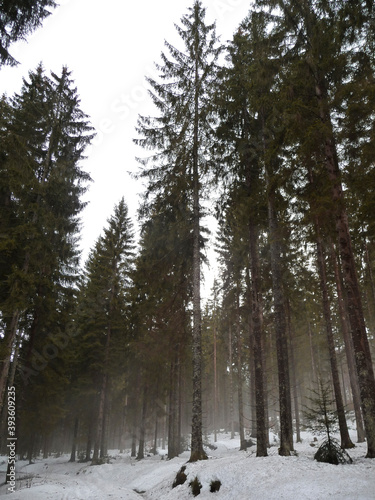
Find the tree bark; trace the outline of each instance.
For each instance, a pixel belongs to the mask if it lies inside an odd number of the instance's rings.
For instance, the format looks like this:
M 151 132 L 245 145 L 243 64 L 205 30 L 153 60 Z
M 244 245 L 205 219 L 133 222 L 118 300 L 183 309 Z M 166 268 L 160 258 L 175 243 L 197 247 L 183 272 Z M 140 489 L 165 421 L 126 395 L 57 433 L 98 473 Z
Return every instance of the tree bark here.
M 107 386 L 107 375 L 108 374 L 104 373 L 102 379 L 102 384 L 100 393 L 99 398 L 99 404 L 97 418 L 95 438 L 94 446 L 94 450 L 92 460 L 92 464 L 95 465 L 99 463 L 99 457 L 102 440 L 103 426 L 103 422 L 105 407 L 105 401 Z
M 69 462 L 75 462 L 76 458 L 76 450 L 77 444 L 78 430 L 79 420 L 77 416 L 75 417 L 74 426 L 73 436 L 72 445 L 71 456 Z
M 267 456 L 268 435 L 268 423 L 266 417 L 266 402 L 264 373 L 265 375 L 263 345 L 263 315 L 261 294 L 260 281 L 260 267 L 258 249 L 258 232 L 254 224 L 250 220 L 249 227 L 249 236 L 251 276 L 251 301 L 252 315 L 253 337 L 253 350 L 254 370 L 255 392 L 256 420 L 257 450 L 257 457 L 263 457 Z
M 1 414 L 5 399 L 5 393 L 10 366 L 12 350 L 16 342 L 17 328 L 20 315 L 20 311 L 18 310 L 13 313 L 12 319 L 10 323 L 9 328 L 6 328 L 5 333 L 4 339 L 2 340 L 1 353 L 3 358 L 0 363 L 1 364 L 0 369 L 0 414 Z
M 109 350 L 111 339 L 111 329 L 110 324 L 108 327 L 105 347 L 104 358 L 104 365 L 103 369 L 101 391 L 100 390 L 99 400 L 98 415 L 97 420 L 95 437 L 94 448 L 92 463 L 95 464 L 99 463 L 99 452 L 102 447 L 102 440 L 104 428 L 105 418 L 105 407 L 107 395 L 108 381 L 108 374 L 107 374 L 109 355 Z M 102 458 L 103 454 L 103 448 L 100 455 Z
M 313 388 L 318 382 L 317 369 L 317 365 L 315 360 L 314 345 L 313 347 L 312 336 L 313 338 L 312 332 L 311 323 L 309 319 L 308 320 L 308 332 L 310 351 L 311 362 L 312 374 L 312 383 L 310 388 Z
M 154 436 L 154 442 L 153 447 L 151 451 L 155 456 L 157 453 L 157 448 L 158 430 L 158 425 L 159 421 L 158 416 L 156 411 L 155 415 L 155 419 Z
M 109 381 L 107 376 L 107 387 L 105 393 L 104 405 L 103 412 L 103 417 L 101 437 L 100 450 L 100 458 L 102 459 L 108 455 L 108 407 L 109 403 L 108 399 L 109 393 Z
M 233 352 L 232 339 L 232 330 L 230 325 L 229 328 L 229 337 L 228 341 L 229 347 L 229 389 L 230 395 L 229 393 L 230 402 L 229 406 L 230 412 L 230 423 L 231 439 L 234 439 L 235 432 L 234 431 L 234 400 L 233 377 L 233 357 L 232 350 Z
M 290 304 L 288 300 L 287 304 L 288 316 L 288 328 L 289 336 L 288 334 L 290 350 L 291 372 L 291 379 L 293 388 L 294 408 L 296 427 L 296 443 L 302 443 L 301 434 L 299 409 L 298 392 L 298 386 L 296 372 L 296 366 L 294 352 L 293 332 L 292 328 L 291 317 Z
M 280 421 L 280 443 L 279 454 L 283 456 L 290 456 L 290 452 L 293 451 L 293 436 L 290 383 L 288 351 L 286 328 L 285 307 L 281 271 L 281 261 L 280 240 L 278 223 L 275 205 L 274 193 L 270 192 L 268 198 L 269 233 L 270 247 L 273 298 L 274 310 L 274 323 L 275 327 L 279 389 Z
M 202 356 L 201 333 L 201 296 L 200 285 L 201 273 L 200 250 L 200 196 L 199 165 L 199 152 L 198 148 L 199 140 L 199 90 L 200 86 L 199 75 L 199 41 L 197 32 L 195 43 L 195 83 L 194 106 L 193 159 L 192 171 L 193 175 L 193 286 L 193 394 L 192 417 L 192 425 L 191 448 L 190 462 L 194 462 L 202 459 L 208 459 L 203 447 L 202 430 Z
M 175 353 L 175 359 L 171 362 L 170 377 L 169 409 L 168 444 L 168 458 L 171 459 L 178 456 L 179 454 L 180 441 L 178 420 L 179 422 L 178 399 L 179 390 L 178 385 L 179 380 L 178 371 L 178 353 Z
M 340 321 L 344 342 L 349 375 L 350 384 L 352 393 L 354 410 L 355 414 L 357 431 L 357 442 L 360 443 L 365 441 L 365 433 L 361 409 L 361 403 L 359 387 L 355 364 L 355 360 L 352 341 L 349 330 L 346 313 L 345 301 L 341 284 L 341 278 L 335 250 L 333 242 L 331 242 L 331 257 L 334 268 L 337 292 Z
M 87 441 L 86 443 L 86 447 L 85 462 L 90 461 L 91 457 L 92 441 L 93 426 L 93 422 L 91 418 L 90 419 L 88 433 Z
M 369 249 L 367 239 L 365 239 L 365 260 L 368 274 L 369 278 L 371 294 L 371 301 L 372 303 L 370 307 L 372 318 L 373 316 L 373 322 L 375 326 L 375 321 L 374 317 L 375 313 L 375 286 L 373 274 L 369 252 Z
M 248 356 L 248 360 L 250 383 L 249 391 L 250 401 L 250 423 L 251 427 L 250 434 L 251 437 L 256 438 L 257 436 L 256 421 L 256 410 L 255 383 L 255 377 L 254 354 L 254 330 L 252 314 L 252 292 L 251 287 L 250 270 L 248 266 L 246 269 L 246 275 L 247 298 L 248 310 L 249 310 L 247 318 L 248 318 L 247 323 L 249 345 Z M 249 255 L 250 259 L 251 261 L 251 255 Z
M 237 377 L 238 401 L 239 423 L 240 446 L 240 450 L 246 450 L 247 448 L 245 437 L 244 424 L 243 392 L 242 361 L 242 347 L 240 325 L 239 295 L 237 292 L 236 303 L 236 336 L 237 358 Z M 238 289 L 238 283 L 237 285 L 237 291 Z
M 146 424 L 147 402 L 148 392 L 148 388 L 147 383 L 144 388 L 143 394 L 142 413 L 141 413 L 140 432 L 139 445 L 138 449 L 137 460 L 140 460 L 144 458 L 145 438 Z
M 214 333 L 213 331 L 214 339 L 213 337 L 214 345 L 214 398 L 213 417 L 214 437 L 214 441 L 216 444 L 217 440 L 217 345 L 216 330 L 216 326 L 214 323 Z M 214 314 L 216 314 L 215 311 L 214 309 Z

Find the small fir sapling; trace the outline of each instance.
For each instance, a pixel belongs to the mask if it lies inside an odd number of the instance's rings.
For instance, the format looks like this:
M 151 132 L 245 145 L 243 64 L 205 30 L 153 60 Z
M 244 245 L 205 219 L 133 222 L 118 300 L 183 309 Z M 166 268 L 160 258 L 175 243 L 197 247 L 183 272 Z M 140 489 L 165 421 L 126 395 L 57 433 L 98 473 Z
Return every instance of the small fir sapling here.
M 313 396 L 309 398 L 312 406 L 305 409 L 304 414 L 306 422 L 305 426 L 315 434 L 319 435 L 326 434 L 326 439 L 319 448 L 314 456 L 317 461 L 334 464 L 345 463 L 352 463 L 352 460 L 346 451 L 341 448 L 337 441 L 332 436 L 338 429 L 338 420 L 337 411 L 334 409 L 335 405 L 335 400 L 332 396 L 331 388 L 320 379 L 318 383 L 318 390 L 312 390 Z
M 311 406 L 307 407 L 303 413 L 306 421 L 305 427 L 313 432 L 313 434 L 320 435 L 325 434 L 327 435 L 327 439 L 330 443 L 332 434 L 338 430 L 338 420 L 336 411 L 334 409 L 334 404 L 335 402 L 332 396 L 331 390 L 328 384 L 324 384 L 322 380 L 319 380 L 318 385 L 318 389 L 311 389 L 312 395 L 309 399 Z

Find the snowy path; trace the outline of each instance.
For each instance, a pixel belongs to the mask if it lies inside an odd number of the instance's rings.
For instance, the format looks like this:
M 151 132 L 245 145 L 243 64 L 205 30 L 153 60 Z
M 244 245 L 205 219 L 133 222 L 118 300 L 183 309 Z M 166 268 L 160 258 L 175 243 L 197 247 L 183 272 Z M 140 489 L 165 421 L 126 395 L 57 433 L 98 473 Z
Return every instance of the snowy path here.
M 162 500 L 182 500 L 194 498 L 188 484 L 197 475 L 202 485 L 202 489 L 198 499 L 253 500 L 325 500 L 329 499 L 346 500 L 375 500 L 375 460 L 365 459 L 366 444 L 359 445 L 353 450 L 349 450 L 354 462 L 350 465 L 339 466 L 320 464 L 313 460 L 315 449 L 310 447 L 310 440 L 306 439 L 303 443 L 295 445 L 298 456 L 286 457 L 278 457 L 276 446 L 269 449 L 269 457 L 255 458 L 255 448 L 251 448 L 246 452 L 239 452 L 239 439 L 232 440 L 226 435 L 221 435 L 216 450 L 210 452 L 210 460 L 186 465 L 189 456 L 188 452 L 170 461 L 162 460 L 160 456 L 149 457 L 142 461 L 136 461 L 125 454 L 118 455 L 108 464 L 93 467 L 87 464 L 69 463 L 69 455 L 54 459 L 40 460 L 30 466 L 25 462 L 17 462 L 17 490 L 9 496 L 5 485 L 0 487 L 0 496 L 16 500 Z M 185 463 L 188 478 L 185 484 L 172 489 L 172 483 L 177 472 Z M 210 481 L 220 479 L 222 485 L 218 493 L 210 493 Z M 5 456 L 3 461 L 0 474 L 5 474 Z

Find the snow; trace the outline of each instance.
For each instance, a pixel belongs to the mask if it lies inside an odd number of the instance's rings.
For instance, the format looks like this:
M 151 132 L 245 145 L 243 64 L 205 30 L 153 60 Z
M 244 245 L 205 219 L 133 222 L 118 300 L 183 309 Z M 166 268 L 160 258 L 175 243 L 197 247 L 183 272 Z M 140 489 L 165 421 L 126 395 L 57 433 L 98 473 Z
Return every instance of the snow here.
M 16 490 L 10 494 L 5 484 L 0 487 L 0 497 L 11 494 L 11 500 L 141 500 L 185 500 L 194 498 L 188 483 L 197 476 L 203 486 L 198 499 L 253 500 L 273 499 L 320 500 L 335 499 L 346 500 L 375 499 L 375 459 L 366 459 L 366 443 L 358 444 L 349 453 L 353 460 L 351 465 L 334 465 L 318 463 L 313 458 L 319 444 L 314 447 L 310 446 L 312 439 L 310 435 L 303 434 L 303 442 L 295 444 L 296 456 L 278 457 L 277 446 L 271 446 L 268 457 L 257 458 L 255 445 L 246 451 L 239 451 L 239 438 L 231 440 L 229 434 L 218 434 L 215 450 L 207 449 L 210 459 L 194 463 L 188 463 L 189 451 L 171 460 L 167 460 L 160 449 L 160 455 L 148 456 L 140 462 L 130 457 L 129 453 L 110 452 L 110 463 L 92 467 L 87 463 L 69 463 L 69 454 L 58 458 L 38 459 L 30 465 L 25 461 L 17 461 Z M 186 464 L 187 482 L 172 489 L 172 484 L 177 473 Z M 222 483 L 220 492 L 210 493 L 210 482 L 217 479 Z M 7 457 L 0 457 L 0 474 L 5 475 Z M 212 435 L 210 441 L 213 445 Z

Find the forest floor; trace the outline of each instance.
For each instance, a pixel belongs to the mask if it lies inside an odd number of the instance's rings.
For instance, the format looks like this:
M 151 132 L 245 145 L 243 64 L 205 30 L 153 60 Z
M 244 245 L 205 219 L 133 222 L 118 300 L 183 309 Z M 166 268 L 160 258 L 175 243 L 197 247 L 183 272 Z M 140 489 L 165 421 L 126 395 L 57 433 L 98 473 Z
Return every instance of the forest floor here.
M 240 452 L 238 434 L 232 441 L 229 434 L 218 434 L 215 450 L 208 448 L 209 460 L 188 464 L 189 451 L 172 460 L 166 460 L 163 451 L 139 461 L 131 458 L 129 453 L 111 453 L 110 463 L 92 467 L 86 463 L 69 463 L 69 454 L 57 458 L 39 459 L 30 465 L 25 461 L 17 461 L 16 492 L 9 492 L 6 485 L 0 486 L 0 497 L 11 495 L 11 500 L 142 500 L 184 500 L 194 498 L 189 484 L 197 475 L 202 487 L 199 499 L 253 500 L 318 500 L 337 499 L 344 500 L 375 499 L 375 459 L 366 459 L 366 443 L 358 444 L 349 453 L 353 460 L 351 465 L 330 465 L 316 462 L 313 457 L 317 448 L 310 445 L 313 440 L 310 434 L 303 433 L 303 442 L 295 445 L 296 455 L 289 457 L 278 457 L 277 446 L 271 446 L 268 457 L 256 458 L 256 446 Z M 178 471 L 186 464 L 187 482 L 172 489 L 172 485 Z M 220 490 L 215 493 L 210 493 L 210 483 L 214 480 L 221 480 Z M 4 478 L 7 457 L 0 457 L 0 475 Z M 212 435 L 210 441 L 214 445 Z

